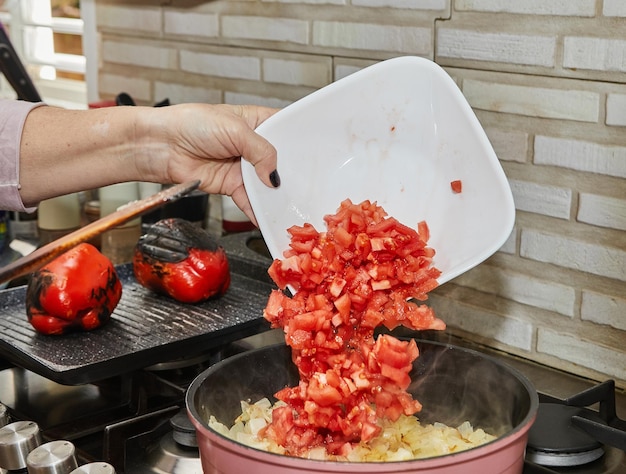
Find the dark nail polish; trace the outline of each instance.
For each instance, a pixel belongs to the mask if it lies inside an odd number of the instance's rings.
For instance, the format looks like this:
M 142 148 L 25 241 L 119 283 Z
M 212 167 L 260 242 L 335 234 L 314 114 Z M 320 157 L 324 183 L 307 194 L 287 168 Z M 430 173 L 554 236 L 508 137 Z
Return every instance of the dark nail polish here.
M 276 169 L 274 171 L 270 173 L 269 177 L 271 184 L 275 187 L 279 187 L 281 182 L 280 177 Z

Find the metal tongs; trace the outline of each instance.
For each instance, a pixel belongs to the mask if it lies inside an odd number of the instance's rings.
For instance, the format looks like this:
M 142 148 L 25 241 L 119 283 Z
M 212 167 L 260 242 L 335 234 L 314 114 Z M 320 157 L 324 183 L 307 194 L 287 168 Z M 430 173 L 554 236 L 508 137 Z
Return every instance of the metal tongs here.
M 58 256 L 77 245 L 90 239 L 112 228 L 120 225 L 170 202 L 174 201 L 188 194 L 198 188 L 201 181 L 197 180 L 176 185 L 161 191 L 153 195 L 138 201 L 134 201 L 120 208 L 116 211 L 69 234 L 39 248 L 27 255 L 5 266 L 0 269 L 0 283 L 6 282 L 35 271 Z

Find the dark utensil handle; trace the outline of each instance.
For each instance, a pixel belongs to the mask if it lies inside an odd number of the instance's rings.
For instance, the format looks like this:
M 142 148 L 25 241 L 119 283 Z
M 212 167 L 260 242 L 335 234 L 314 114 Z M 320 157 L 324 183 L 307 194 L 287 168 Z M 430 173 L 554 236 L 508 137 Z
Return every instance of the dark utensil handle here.
M 29 254 L 5 266 L 0 268 L 0 284 L 35 271 L 66 251 L 114 227 L 118 226 L 167 203 L 180 198 L 199 188 L 200 180 L 180 184 L 173 186 L 141 200 L 132 202 L 120 208 L 116 211 L 73 232 L 41 247 Z
M 23 65 L 11 43 L 6 31 L 0 22 L 0 69 L 9 83 L 18 95 L 18 99 L 33 102 L 41 102 L 42 100 L 31 79 Z

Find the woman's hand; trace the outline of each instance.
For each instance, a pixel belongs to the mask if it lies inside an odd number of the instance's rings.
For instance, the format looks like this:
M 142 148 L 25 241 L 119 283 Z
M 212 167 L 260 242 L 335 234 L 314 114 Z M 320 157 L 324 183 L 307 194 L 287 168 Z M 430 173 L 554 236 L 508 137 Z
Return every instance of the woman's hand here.
M 231 195 L 238 206 L 255 222 L 251 207 L 243 183 L 240 164 L 240 156 L 253 164 L 260 180 L 268 186 L 277 186 L 281 183 L 276 170 L 277 162 L 276 151 L 270 143 L 253 130 L 274 113 L 275 109 L 252 106 L 186 104 L 152 109 L 152 114 L 146 115 L 146 129 L 138 128 L 139 137 L 138 162 L 148 167 L 147 175 L 157 175 L 157 181 L 178 183 L 197 179 L 201 180 L 200 188 L 207 193 Z

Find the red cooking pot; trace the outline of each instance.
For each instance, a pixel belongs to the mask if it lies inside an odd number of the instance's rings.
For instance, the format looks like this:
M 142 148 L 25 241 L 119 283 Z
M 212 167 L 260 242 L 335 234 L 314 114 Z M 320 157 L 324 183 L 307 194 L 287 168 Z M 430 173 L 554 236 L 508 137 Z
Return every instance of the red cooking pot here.
M 241 412 L 240 400 L 256 401 L 264 397 L 274 401 L 273 394 L 284 387 L 296 385 L 298 381 L 297 370 L 292 362 L 290 348 L 281 344 L 257 349 L 224 360 L 207 369 L 194 380 L 187 391 L 186 402 L 188 413 L 196 429 L 203 471 L 209 474 L 359 473 L 516 474 L 522 473 L 528 432 L 535 418 L 538 406 L 538 396 L 531 384 L 522 374 L 498 360 L 475 351 L 444 344 L 417 340 L 420 356 L 414 363 L 411 374 L 412 382 L 408 390 L 424 407 L 418 415 L 422 423 L 440 422 L 454 427 L 467 420 L 474 426 L 497 436 L 495 440 L 476 448 L 458 453 L 417 460 L 390 462 L 336 462 L 305 459 L 270 453 L 242 445 L 221 435 L 208 426 L 210 415 L 229 427 Z

